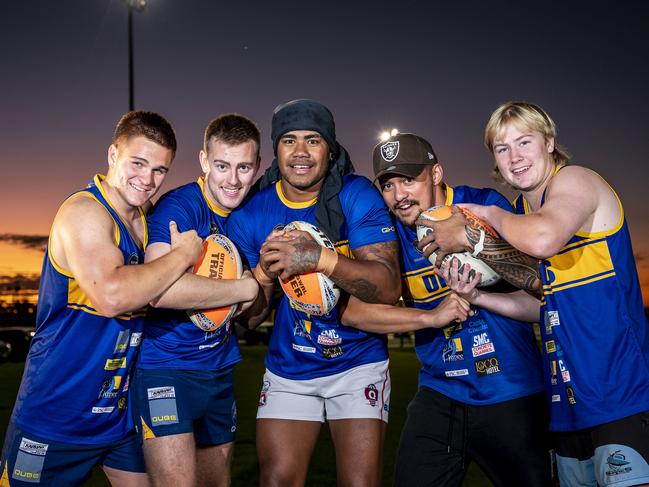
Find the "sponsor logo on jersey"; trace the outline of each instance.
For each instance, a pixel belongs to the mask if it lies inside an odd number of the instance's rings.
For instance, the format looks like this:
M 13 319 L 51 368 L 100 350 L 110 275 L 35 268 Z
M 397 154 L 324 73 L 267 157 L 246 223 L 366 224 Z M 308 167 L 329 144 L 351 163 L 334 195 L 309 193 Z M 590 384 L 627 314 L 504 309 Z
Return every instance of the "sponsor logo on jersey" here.
M 120 376 L 114 376 L 110 378 L 106 378 L 102 384 L 100 391 L 98 395 L 98 399 L 111 399 L 117 397 L 122 377 Z
M 117 408 L 121 411 L 125 411 L 127 408 L 127 399 L 125 396 L 121 396 L 118 401 Z
M 552 327 L 560 325 L 559 315 L 559 311 L 546 311 L 544 317 L 544 322 L 546 334 L 552 334 Z
M 304 353 L 313 353 L 317 352 L 315 347 L 299 345 L 300 344 L 292 343 L 292 348 L 297 351 Z
M 293 332 L 295 337 L 301 337 L 312 341 L 310 334 L 310 321 L 307 329 L 307 322 L 299 319 L 295 319 Z
M 369 384 L 369 385 L 365 387 L 364 392 L 366 398 L 370 406 L 375 407 L 378 401 L 378 391 L 377 387 L 373 384 Z
M 336 358 L 344 354 L 344 351 L 341 346 L 335 346 L 331 347 L 323 347 L 322 352 L 323 356 L 327 359 L 331 359 Z
M 566 386 L 566 392 L 567 398 L 569 405 L 573 406 L 577 404 L 576 398 L 574 392 L 574 391 L 571 386 Z
M 559 369 L 561 372 L 563 383 L 570 382 L 570 373 L 565 365 L 563 360 L 558 360 Z
M 91 411 L 94 414 L 100 414 L 109 413 L 113 412 L 115 408 L 112 406 L 108 407 L 93 407 Z
M 317 339 L 317 342 L 322 345 L 331 346 L 339 345 L 343 341 L 334 329 L 328 329 L 320 332 Z
M 147 391 L 149 400 L 161 399 L 166 398 L 176 398 L 175 391 L 175 386 L 162 386 L 164 387 L 148 388 Z
M 267 393 L 270 388 L 270 381 L 265 380 L 263 382 L 259 400 L 258 405 L 260 407 L 265 406 L 267 402 Z
M 466 328 L 468 333 L 473 334 L 474 334 L 485 331 L 489 328 L 488 327 L 487 323 L 483 320 L 482 319 L 478 319 L 471 322 L 471 324 Z
M 130 345 L 132 347 L 136 347 L 140 345 L 141 341 L 142 332 L 135 332 L 131 334 Z
M 557 376 L 557 363 L 554 359 L 552 362 L 551 360 L 551 385 L 557 385 L 558 381 Z
M 545 347 L 547 355 L 548 354 L 556 351 L 555 341 L 554 340 L 550 340 L 545 342 Z
M 611 476 L 623 474 L 628 473 L 632 471 L 632 467 L 629 466 L 630 462 L 626 460 L 625 455 L 621 453 L 621 450 L 618 450 L 608 455 L 606 462 L 610 470 L 605 471 L 607 476 Z
M 45 456 L 48 450 L 49 444 L 41 443 L 22 437 L 19 449 L 20 450 L 33 455 Z
M 393 226 L 389 226 L 391 227 L 385 227 L 381 228 L 381 232 L 384 233 L 391 233 L 395 231 L 395 227 Z
M 129 341 L 129 330 L 123 330 L 119 332 L 119 333 L 114 350 L 114 353 L 120 353 L 126 351 Z
M 486 332 L 484 332 L 477 335 L 473 336 L 473 342 L 472 353 L 473 357 L 479 356 L 494 352 L 495 348 L 488 335 Z
M 139 264 L 139 257 L 137 253 L 132 253 L 129 257 L 128 261 L 128 265 L 135 265 Z
M 107 359 L 104 369 L 105 370 L 115 370 L 126 367 L 126 357 L 121 357 L 123 358 L 113 359 Z
M 487 358 L 478 360 L 474 362 L 475 367 L 478 377 L 483 377 L 501 372 L 500 366 L 498 358 L 495 356 Z
M 552 395 L 551 400 L 553 402 L 560 402 L 561 400 L 561 399 L 560 395 L 556 394 L 554 395 Z
M 451 377 L 466 376 L 469 374 L 468 369 L 454 369 L 456 370 L 451 370 L 445 371 L 445 376 L 447 377 Z
M 443 328 L 444 335 L 446 339 L 447 339 L 451 338 L 454 333 L 459 331 L 463 329 L 463 325 L 461 323 L 456 325 Z
M 442 351 L 442 357 L 444 362 L 452 362 L 464 360 L 463 350 L 462 345 L 461 338 L 456 337 L 450 339 L 446 341 L 445 345 Z

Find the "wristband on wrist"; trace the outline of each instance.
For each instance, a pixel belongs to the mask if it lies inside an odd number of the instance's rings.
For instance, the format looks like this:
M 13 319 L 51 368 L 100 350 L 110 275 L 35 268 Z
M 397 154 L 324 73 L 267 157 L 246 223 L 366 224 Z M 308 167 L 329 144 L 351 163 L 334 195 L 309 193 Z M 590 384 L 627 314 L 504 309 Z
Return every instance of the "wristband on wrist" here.
M 338 253 L 334 251 L 327 249 L 323 247 L 320 255 L 316 270 L 323 273 L 329 278 L 333 272 L 338 260 Z
M 480 252 L 484 249 L 485 233 L 484 229 L 480 229 L 480 236 L 479 240 L 474 246 L 473 253 L 472 251 L 472 256 L 477 257 Z
M 269 277 L 262 269 L 259 264 L 252 270 L 252 273 L 256 280 L 262 285 L 269 285 L 273 284 L 274 280 Z

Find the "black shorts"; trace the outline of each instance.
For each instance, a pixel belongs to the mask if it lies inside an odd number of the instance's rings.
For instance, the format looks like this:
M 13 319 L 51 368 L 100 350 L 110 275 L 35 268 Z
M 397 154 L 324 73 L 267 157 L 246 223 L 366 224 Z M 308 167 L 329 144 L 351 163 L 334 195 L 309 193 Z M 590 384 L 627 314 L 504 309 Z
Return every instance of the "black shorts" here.
M 648 411 L 576 432 L 558 432 L 553 434 L 557 457 L 558 472 L 562 487 L 593 485 L 622 487 L 649 483 L 649 411 Z
M 548 411 L 544 394 L 540 393 L 492 405 L 474 406 L 461 403 L 428 388 L 422 387 L 409 405 L 406 423 L 402 432 L 397 458 L 395 474 L 395 486 L 412 487 L 419 486 L 444 487 L 461 485 L 470 461 L 475 461 L 495 486 L 537 487 L 552 485 L 552 460 L 548 428 Z

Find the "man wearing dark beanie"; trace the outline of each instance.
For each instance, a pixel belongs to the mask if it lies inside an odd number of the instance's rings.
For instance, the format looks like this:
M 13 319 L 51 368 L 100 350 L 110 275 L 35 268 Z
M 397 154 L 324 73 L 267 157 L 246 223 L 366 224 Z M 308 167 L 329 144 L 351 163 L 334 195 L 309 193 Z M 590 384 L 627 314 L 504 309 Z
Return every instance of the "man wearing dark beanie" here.
M 259 191 L 240 209 L 231 214 L 228 224 L 228 235 L 235 242 L 245 262 L 252 268 L 264 292 L 247 314 L 248 326 L 257 326 L 268 313 L 273 290 L 278 288 L 278 278 L 317 271 L 325 274 L 346 293 L 367 302 L 393 304 L 400 296 L 397 244 L 391 220 L 380 195 L 368 179 L 354 174 L 348 152 L 337 142 L 333 115 L 324 105 L 311 100 L 296 100 L 276 107 L 272 122 L 272 139 L 276 158 L 260 182 Z M 390 383 L 385 338 L 341 325 L 338 307 L 323 316 L 308 315 L 292 307 L 283 294 L 275 315 L 275 325 L 269 349 L 257 417 L 257 444 L 262 486 L 303 485 L 322 422 L 328 421 L 336 451 L 338 485 L 380 486 L 383 438 L 389 409 Z M 293 221 L 306 221 L 320 228 L 336 246 L 337 253 L 322 248 L 305 232 L 293 231 L 287 237 L 275 229 Z

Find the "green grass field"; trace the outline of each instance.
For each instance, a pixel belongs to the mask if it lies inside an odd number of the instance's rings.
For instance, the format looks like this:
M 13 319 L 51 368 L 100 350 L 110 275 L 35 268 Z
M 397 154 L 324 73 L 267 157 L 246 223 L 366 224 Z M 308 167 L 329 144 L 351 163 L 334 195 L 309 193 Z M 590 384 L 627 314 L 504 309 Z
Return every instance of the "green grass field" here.
M 242 346 L 242 352 L 244 359 L 236 368 L 236 394 L 238 410 L 238 430 L 232 472 L 232 486 L 237 487 L 254 486 L 258 484 L 258 468 L 255 450 L 255 416 L 264 367 L 263 360 L 267 348 L 263 346 Z M 416 391 L 419 363 L 412 349 L 390 349 L 392 388 L 390 411 L 390 420 L 385 441 L 383 486 L 392 486 L 392 476 L 400 432 L 405 420 L 406 406 Z M 311 463 L 307 483 L 309 487 L 329 487 L 335 484 L 335 456 L 328 428 L 324 425 Z M 0 367 L 0 437 L 4 438 L 5 431 L 17 392 L 24 364 L 20 363 L 4 363 Z M 475 465 L 470 465 L 464 486 L 477 487 L 492 486 Z M 101 471 L 97 470 L 86 486 L 105 486 L 109 485 Z

